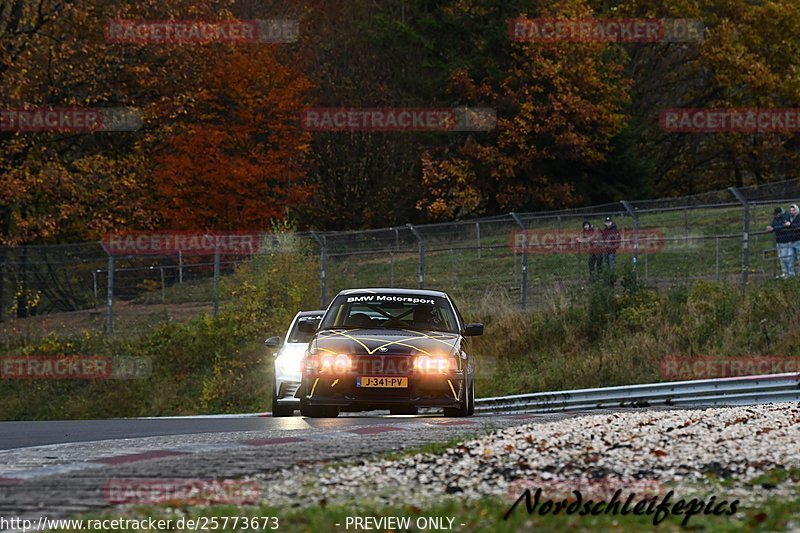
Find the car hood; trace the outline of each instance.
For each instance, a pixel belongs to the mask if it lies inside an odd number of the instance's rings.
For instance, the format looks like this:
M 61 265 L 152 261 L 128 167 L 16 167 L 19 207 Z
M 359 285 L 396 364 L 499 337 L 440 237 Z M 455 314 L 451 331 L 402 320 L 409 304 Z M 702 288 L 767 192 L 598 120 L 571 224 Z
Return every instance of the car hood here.
M 318 350 L 336 353 L 345 353 L 351 355 L 413 355 L 424 354 L 428 355 L 443 354 L 450 354 L 460 350 L 462 337 L 458 334 L 432 331 L 417 331 L 396 329 L 331 329 L 318 332 L 311 344 L 312 350 Z

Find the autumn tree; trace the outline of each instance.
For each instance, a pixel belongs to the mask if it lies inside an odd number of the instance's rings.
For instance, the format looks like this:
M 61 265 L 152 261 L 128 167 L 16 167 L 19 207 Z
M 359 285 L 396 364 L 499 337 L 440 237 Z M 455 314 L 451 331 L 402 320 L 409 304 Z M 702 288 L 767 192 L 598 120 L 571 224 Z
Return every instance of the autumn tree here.
M 303 108 L 308 106 L 308 95 L 311 85 L 307 77 L 272 45 L 251 44 L 226 50 L 213 59 L 213 65 L 200 81 L 201 90 L 188 110 L 189 119 L 178 124 L 156 158 L 153 176 L 158 202 L 158 213 L 165 227 L 177 229 L 269 229 L 271 221 L 285 218 L 288 210 L 308 200 L 314 190 L 304 178 L 310 135 L 302 130 L 299 118 Z
M 573 205 L 580 199 L 575 193 L 577 183 L 592 179 L 592 171 L 605 161 L 613 138 L 623 130 L 627 119 L 624 112 L 629 84 L 623 74 L 617 47 L 602 43 L 554 43 L 532 42 L 508 45 L 509 58 L 496 78 L 486 75 L 479 77 L 468 68 L 454 69 L 449 80 L 450 91 L 463 103 L 478 107 L 491 107 L 497 111 L 498 121 L 495 131 L 470 135 L 457 145 L 425 159 L 423 177 L 428 193 L 417 205 L 434 216 L 449 218 L 511 210 L 553 208 Z M 575 18 L 590 18 L 593 12 L 582 2 L 563 2 L 558 11 L 520 12 L 515 16 Z M 479 2 L 460 2 L 457 8 L 463 9 L 465 17 L 474 16 Z
M 652 162 L 653 195 L 681 195 L 790 178 L 798 175 L 798 136 L 796 132 L 722 133 L 673 133 L 661 131 L 658 121 L 660 111 L 669 108 L 749 108 L 776 109 L 797 107 L 799 86 L 797 82 L 800 18 L 800 5 L 791 0 L 757 3 L 738 0 L 714 0 L 709 2 L 650 0 L 634 0 L 605 9 L 608 16 L 692 19 L 701 22 L 705 28 L 702 41 L 625 45 L 630 60 L 626 63 L 626 72 L 634 82 L 632 89 L 631 123 L 636 125 L 638 158 Z

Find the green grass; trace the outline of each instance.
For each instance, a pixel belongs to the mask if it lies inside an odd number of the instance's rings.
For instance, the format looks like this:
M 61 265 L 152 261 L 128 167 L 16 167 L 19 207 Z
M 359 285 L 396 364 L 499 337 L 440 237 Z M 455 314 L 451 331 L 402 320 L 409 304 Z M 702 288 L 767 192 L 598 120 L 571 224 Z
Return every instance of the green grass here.
M 324 502 L 312 502 L 310 506 L 295 509 L 270 506 L 246 507 L 239 508 L 228 506 L 192 507 L 173 512 L 157 507 L 141 507 L 131 513 L 113 512 L 91 516 L 97 519 L 122 517 L 139 519 L 147 517 L 171 519 L 173 527 L 166 530 L 175 531 L 176 520 L 200 520 L 203 524 L 216 517 L 218 525 L 223 525 L 224 516 L 258 518 L 261 523 L 264 517 L 277 517 L 280 531 L 307 532 L 346 530 L 348 517 L 406 517 L 410 519 L 411 528 L 398 528 L 397 531 L 422 531 L 414 525 L 418 519 L 440 518 L 453 520 L 453 531 L 499 532 L 536 531 L 619 531 L 628 532 L 653 531 L 685 531 L 681 524 L 684 517 L 671 515 L 655 527 L 652 515 L 646 516 L 601 514 L 597 516 L 538 514 L 528 514 L 523 502 L 505 521 L 504 517 L 512 503 L 504 499 L 489 498 L 481 500 L 466 500 L 450 499 L 433 502 L 423 508 L 412 505 L 398 506 L 382 506 L 357 502 L 329 505 Z M 762 504 L 748 506 L 746 502 L 740 502 L 738 512 L 732 516 L 696 515 L 688 520 L 688 529 L 699 531 L 731 532 L 738 531 L 781 531 L 800 520 L 800 497 L 791 501 L 767 500 Z M 122 531 L 122 529 L 104 529 L 101 531 Z M 233 519 L 229 517 L 228 526 L 233 525 Z M 217 530 L 232 531 L 231 527 Z M 76 531 L 74 528 L 57 531 Z
M 404 449 L 405 450 L 387 452 L 378 456 L 378 458 L 392 461 L 416 455 L 429 453 L 434 454 L 440 454 L 466 440 L 477 437 L 477 435 L 471 435 L 467 434 L 454 437 L 444 442 L 437 442 L 427 443 L 422 445 Z
M 787 469 L 774 469 L 749 481 L 752 486 L 762 486 L 763 488 L 774 487 L 788 480 L 790 480 L 796 483 L 800 483 L 800 468 L 794 467 Z

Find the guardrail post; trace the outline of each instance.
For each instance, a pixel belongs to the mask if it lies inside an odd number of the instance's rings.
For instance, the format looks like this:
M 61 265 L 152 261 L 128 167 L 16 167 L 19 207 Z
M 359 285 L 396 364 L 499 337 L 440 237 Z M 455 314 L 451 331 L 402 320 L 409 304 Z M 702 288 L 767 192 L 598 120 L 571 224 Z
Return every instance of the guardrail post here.
M 182 251 L 178 250 L 179 264 L 179 284 L 183 284 L 183 258 Z
M 420 289 L 424 289 L 425 279 L 425 245 L 424 240 L 422 236 L 417 230 L 414 225 L 410 223 L 406 225 L 418 240 L 419 252 L 418 281 Z
M 526 245 L 522 248 L 521 271 L 521 283 L 520 288 L 521 295 L 520 300 L 520 304 L 523 309 L 526 307 L 527 285 L 527 237 L 526 240 Z M 509 214 L 519 226 L 522 231 L 525 232 L 526 228 L 524 223 L 516 213 L 512 212 Z
M 729 187 L 728 189 L 731 193 L 742 205 L 744 209 L 743 222 L 742 258 L 742 288 L 746 287 L 748 279 L 749 263 L 749 237 L 750 215 L 749 205 L 746 199 L 736 187 Z
M 326 307 L 326 281 L 327 259 L 327 244 L 325 235 L 321 236 L 312 230 L 311 235 L 317 242 L 320 247 L 320 308 Z
M 107 335 L 113 335 L 113 305 L 114 283 L 114 272 L 115 260 L 113 255 L 109 254 L 108 258 L 107 289 L 107 306 L 106 327 Z
M 639 238 L 638 234 L 639 226 L 639 222 L 638 215 L 632 205 L 627 201 L 622 201 L 620 202 L 632 219 L 633 237 L 634 241 L 632 262 L 634 271 L 636 270 L 639 245 Z

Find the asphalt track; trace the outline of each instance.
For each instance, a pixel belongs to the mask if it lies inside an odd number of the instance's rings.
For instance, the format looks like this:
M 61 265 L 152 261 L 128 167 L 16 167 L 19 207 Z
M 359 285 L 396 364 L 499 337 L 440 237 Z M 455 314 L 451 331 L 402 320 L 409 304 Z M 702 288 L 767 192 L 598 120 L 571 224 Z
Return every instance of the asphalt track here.
M 275 418 L 253 414 L 210 417 L 66 421 L 0 422 L 0 516 L 35 517 L 64 517 L 105 509 L 112 505 L 103 491 L 110 481 L 130 479 L 167 480 L 174 479 L 237 479 L 254 476 L 265 483 L 293 465 L 315 464 L 354 459 L 416 447 L 424 444 L 476 437 L 501 428 L 529 423 L 541 423 L 578 414 L 534 415 L 488 415 L 465 418 L 445 418 L 440 415 L 394 416 L 375 413 L 347 413 L 334 419 Z
M 479 415 L 466 419 L 444 418 L 440 415 L 416 416 L 393 416 L 376 414 L 346 414 L 337 418 L 315 419 L 299 417 L 272 418 L 268 413 L 258 414 L 226 415 L 202 417 L 179 417 L 66 421 L 36 421 L 0 422 L 0 450 L 49 445 L 150 437 L 243 432 L 309 430 L 321 431 L 384 425 L 391 421 L 418 422 L 446 422 L 492 419 L 492 415 Z

